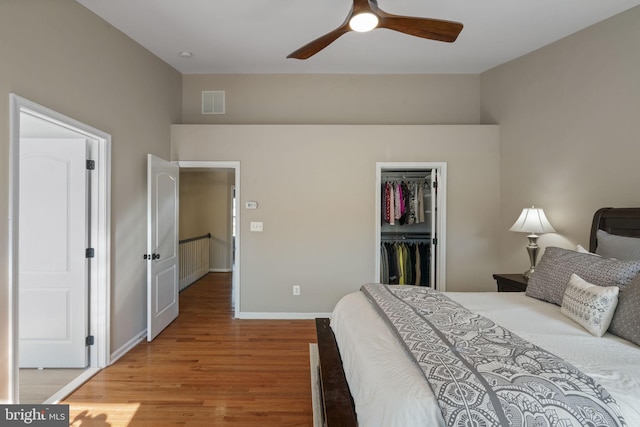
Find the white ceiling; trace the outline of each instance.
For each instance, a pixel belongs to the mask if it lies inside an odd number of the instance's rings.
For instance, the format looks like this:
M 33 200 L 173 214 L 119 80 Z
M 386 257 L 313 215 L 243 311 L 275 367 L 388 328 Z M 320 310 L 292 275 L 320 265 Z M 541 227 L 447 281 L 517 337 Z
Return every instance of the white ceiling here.
M 354 73 L 371 74 L 410 73 L 479 73 L 532 51 L 616 14 L 640 4 L 640 0 L 380 0 L 378 6 L 388 13 L 449 20 L 463 23 L 464 27 L 456 42 L 452 44 L 423 39 L 380 28 L 369 33 L 347 33 L 321 52 L 307 60 L 287 59 L 287 55 L 305 44 L 337 27 L 343 22 L 351 7 L 352 0 L 76 0 L 184 74 L 291 73 Z M 187 59 L 180 57 L 180 51 L 191 51 L 194 57 Z

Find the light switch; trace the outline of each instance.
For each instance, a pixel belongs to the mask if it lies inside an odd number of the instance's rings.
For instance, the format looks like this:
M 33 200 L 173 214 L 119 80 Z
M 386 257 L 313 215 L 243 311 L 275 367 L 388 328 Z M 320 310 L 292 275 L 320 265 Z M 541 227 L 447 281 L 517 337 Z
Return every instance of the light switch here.
M 255 201 L 247 201 L 245 204 L 246 209 L 257 209 L 257 202 Z
M 261 222 L 253 222 L 253 220 L 250 224 L 250 230 L 256 232 L 262 232 L 263 230 L 263 223 Z

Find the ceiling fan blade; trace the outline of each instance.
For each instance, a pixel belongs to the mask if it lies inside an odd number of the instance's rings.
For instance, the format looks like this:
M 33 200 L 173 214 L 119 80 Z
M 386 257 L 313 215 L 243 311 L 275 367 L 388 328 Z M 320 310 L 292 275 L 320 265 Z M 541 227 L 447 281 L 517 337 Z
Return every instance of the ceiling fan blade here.
M 330 32 L 314 40 L 298 49 L 287 56 L 287 58 L 303 59 L 307 59 L 328 46 L 342 35 L 350 31 L 349 25 L 343 25 Z
M 377 10 L 380 20 L 377 28 L 384 28 L 423 38 L 446 42 L 454 42 L 462 30 L 463 24 L 457 22 L 426 18 L 402 16 L 388 14 L 379 9 Z
M 348 32 L 352 31 L 349 25 L 349 22 L 354 13 L 354 9 L 361 9 L 364 7 L 368 7 L 368 0 L 354 0 L 352 7 L 346 18 L 340 26 L 305 45 L 288 55 L 287 58 L 303 59 L 307 59 L 328 46 L 338 38 Z M 367 2 L 365 6 L 362 2 Z

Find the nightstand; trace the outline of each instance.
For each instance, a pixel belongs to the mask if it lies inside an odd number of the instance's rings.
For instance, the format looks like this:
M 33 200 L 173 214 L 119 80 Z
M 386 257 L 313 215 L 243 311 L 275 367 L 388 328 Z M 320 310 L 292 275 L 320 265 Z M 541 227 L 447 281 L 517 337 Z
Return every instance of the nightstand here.
M 497 282 L 498 292 L 525 292 L 528 283 L 528 279 L 521 274 L 494 274 L 493 277 Z

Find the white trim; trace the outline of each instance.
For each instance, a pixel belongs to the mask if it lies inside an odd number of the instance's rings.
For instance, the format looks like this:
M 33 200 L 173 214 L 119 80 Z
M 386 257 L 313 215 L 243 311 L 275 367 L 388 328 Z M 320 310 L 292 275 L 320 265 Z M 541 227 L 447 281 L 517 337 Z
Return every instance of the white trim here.
M 235 250 L 235 263 L 232 268 L 232 293 L 234 300 L 234 318 L 240 318 L 240 308 L 241 304 L 240 289 L 240 266 L 241 258 L 240 243 L 241 227 L 238 225 L 241 224 L 241 209 L 236 208 L 236 225 Z M 205 168 L 218 169 L 223 168 L 234 169 L 235 175 L 235 180 L 236 200 L 238 204 L 241 199 L 240 170 L 240 161 L 178 161 L 179 168 Z
M 305 320 L 319 318 L 331 317 L 331 313 L 292 313 L 270 312 L 241 312 L 238 317 L 240 319 L 272 320 Z
M 8 352 L 9 360 L 9 391 L 8 395 L 9 403 L 19 403 L 19 350 L 18 346 L 19 336 L 18 322 L 19 318 L 18 313 L 19 301 L 18 274 L 19 270 L 18 259 L 18 250 L 19 226 L 18 222 L 19 210 L 19 201 L 18 197 L 19 191 L 19 150 L 20 128 L 20 109 L 19 100 L 11 93 L 10 98 L 10 136 L 9 159 L 9 194 L 8 225 L 9 229 L 8 242 L 8 277 L 10 306 L 9 307 L 10 325 L 7 325 L 10 336 L 11 347 Z
M 436 205 L 438 210 L 438 215 L 436 219 L 436 230 L 438 238 L 438 248 L 439 246 L 437 261 L 436 279 L 439 286 L 439 290 L 444 292 L 447 290 L 446 273 L 446 247 L 447 241 L 446 237 L 447 223 L 447 205 L 446 201 L 447 189 L 447 163 L 444 161 L 439 169 L 438 193 Z
M 69 395 L 87 381 L 97 374 L 101 370 L 97 368 L 88 368 L 78 376 L 43 402 L 45 404 L 57 404 Z
M 90 303 L 90 329 L 95 338 L 95 343 L 90 354 L 89 367 L 99 369 L 106 367 L 110 362 L 110 244 L 111 150 L 111 135 L 14 94 L 10 94 L 10 111 L 11 119 L 9 171 L 9 271 L 10 315 L 11 323 L 9 327 L 12 346 L 9 362 L 11 366 L 9 399 L 16 404 L 19 399 L 19 362 L 18 358 L 19 334 L 18 316 L 19 298 L 18 254 L 19 210 L 19 166 L 20 114 L 25 113 L 85 136 L 90 140 L 97 141 L 96 160 L 97 170 L 93 181 L 97 181 L 97 205 L 95 210 L 97 229 L 92 241 L 96 254 L 91 283 L 92 290 Z
M 446 222 L 447 162 L 376 162 L 375 210 L 376 214 L 375 221 L 375 241 L 374 252 L 375 266 L 374 277 L 376 282 L 380 281 L 381 210 L 381 190 L 380 192 L 382 170 L 391 169 L 401 169 L 412 170 L 433 169 L 437 170 L 439 177 L 437 207 L 438 209 L 436 227 L 436 234 L 438 237 L 438 243 L 436 257 L 436 281 L 439 291 L 446 291 Z
M 228 229 L 227 239 L 231 242 L 229 249 L 229 263 L 227 269 L 218 269 L 218 271 L 223 271 L 232 272 L 234 263 L 234 253 L 236 241 L 236 238 L 234 234 L 234 218 L 235 220 L 235 231 L 237 231 L 238 226 L 237 217 L 237 213 L 239 208 L 238 204 L 238 200 L 236 194 L 236 188 L 235 184 L 231 186 L 230 197 L 230 204 L 231 212 L 229 212 L 229 216 Z
M 231 268 L 211 268 L 210 267 L 209 272 L 218 272 L 222 273 L 227 272 L 231 272 L 234 270 Z

